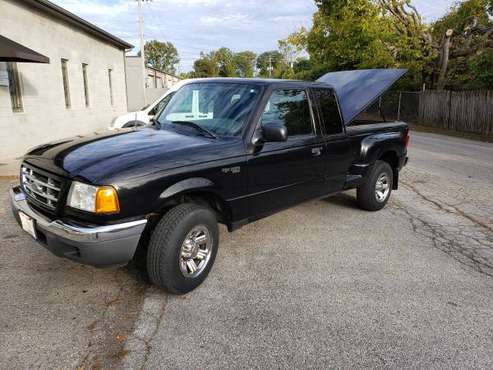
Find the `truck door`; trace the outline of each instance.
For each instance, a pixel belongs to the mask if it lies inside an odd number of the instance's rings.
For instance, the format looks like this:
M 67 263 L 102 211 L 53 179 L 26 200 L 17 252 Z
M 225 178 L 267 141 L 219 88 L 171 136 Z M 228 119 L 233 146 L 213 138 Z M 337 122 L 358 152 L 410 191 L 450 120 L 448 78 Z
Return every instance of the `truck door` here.
M 251 216 L 261 216 L 303 201 L 323 195 L 327 192 L 324 176 L 325 170 L 324 154 L 325 144 L 324 139 L 320 132 L 316 129 L 314 119 L 306 90 L 297 88 L 291 89 L 273 89 L 260 120 L 260 126 L 269 123 L 277 123 L 286 125 L 289 139 L 285 142 L 277 142 L 265 143 L 254 153 L 249 155 L 247 167 L 248 173 L 248 202 Z
M 351 146 L 346 136 L 339 111 L 336 96 L 332 89 L 326 88 L 312 88 L 310 91 L 311 100 L 313 104 L 316 120 L 321 128 L 322 134 L 326 143 L 326 147 L 323 156 L 325 165 L 324 172 L 327 183 L 327 192 L 336 192 L 342 190 L 346 180 L 346 176 L 353 159 Z

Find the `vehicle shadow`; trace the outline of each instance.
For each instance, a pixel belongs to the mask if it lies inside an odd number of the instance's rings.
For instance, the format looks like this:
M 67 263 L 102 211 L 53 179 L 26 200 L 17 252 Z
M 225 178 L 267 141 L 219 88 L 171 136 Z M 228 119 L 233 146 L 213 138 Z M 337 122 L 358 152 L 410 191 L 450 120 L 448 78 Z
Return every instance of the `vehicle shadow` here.
M 125 266 L 122 268 L 126 269 L 127 273 L 132 275 L 142 284 L 148 286 L 152 286 L 147 272 L 147 245 L 139 245 L 132 260 Z
M 152 286 L 147 271 L 147 247 L 150 237 L 149 231 L 142 239 L 132 260 L 127 265 L 122 267 L 126 272 L 126 273 L 130 275 L 146 286 Z M 352 209 L 361 210 L 357 204 L 356 199 L 354 194 L 345 192 L 347 193 L 338 193 L 321 199 L 321 201 L 331 205 L 334 205 Z M 261 220 L 256 222 L 262 222 Z
M 339 193 L 322 199 L 322 201 L 332 204 L 355 209 L 360 209 L 357 204 L 355 196 L 351 194 L 345 193 Z

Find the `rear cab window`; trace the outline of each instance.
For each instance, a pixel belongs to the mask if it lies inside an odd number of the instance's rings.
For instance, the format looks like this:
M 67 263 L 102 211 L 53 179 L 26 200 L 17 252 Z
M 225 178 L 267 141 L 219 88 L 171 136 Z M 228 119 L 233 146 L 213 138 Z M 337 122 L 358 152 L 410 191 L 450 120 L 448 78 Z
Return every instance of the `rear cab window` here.
M 320 124 L 325 135 L 335 135 L 343 133 L 342 122 L 335 94 L 332 89 L 324 88 L 314 88 L 310 90 L 313 96 Z

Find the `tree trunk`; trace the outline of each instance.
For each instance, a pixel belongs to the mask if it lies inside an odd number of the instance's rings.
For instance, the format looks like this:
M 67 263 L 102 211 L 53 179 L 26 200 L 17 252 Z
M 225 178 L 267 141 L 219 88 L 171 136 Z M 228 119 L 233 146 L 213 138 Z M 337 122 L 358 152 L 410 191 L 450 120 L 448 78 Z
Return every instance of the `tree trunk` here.
M 437 86 L 438 90 L 443 90 L 445 83 L 446 75 L 448 67 L 451 43 L 451 37 L 454 31 L 450 29 L 446 31 L 444 40 L 442 46 L 440 62 L 440 71 Z

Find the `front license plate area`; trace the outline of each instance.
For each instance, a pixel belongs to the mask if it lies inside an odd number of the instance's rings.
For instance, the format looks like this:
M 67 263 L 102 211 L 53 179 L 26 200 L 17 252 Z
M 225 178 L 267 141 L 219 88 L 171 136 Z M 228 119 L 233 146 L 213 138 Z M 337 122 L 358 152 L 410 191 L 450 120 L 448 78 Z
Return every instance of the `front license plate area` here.
M 22 229 L 32 236 L 35 240 L 37 238 L 36 236 L 36 232 L 34 224 L 34 220 L 30 217 L 22 212 L 19 212 L 19 215 L 21 222 Z

